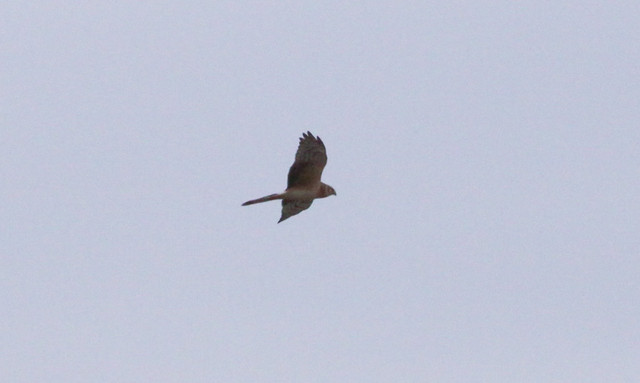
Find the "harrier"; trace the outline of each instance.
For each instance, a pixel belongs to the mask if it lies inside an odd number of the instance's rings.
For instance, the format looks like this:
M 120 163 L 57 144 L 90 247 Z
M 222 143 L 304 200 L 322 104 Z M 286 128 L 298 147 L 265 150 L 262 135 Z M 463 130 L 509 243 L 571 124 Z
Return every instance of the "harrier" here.
M 321 178 L 322 172 L 327 162 L 326 149 L 320 137 L 314 137 L 312 133 L 308 132 L 302 135 L 295 157 L 295 161 L 289 170 L 288 176 L 287 189 L 282 193 L 272 194 L 258 199 L 247 201 L 241 205 L 244 206 L 280 199 L 282 200 L 282 214 L 278 223 L 309 208 L 315 198 L 326 198 L 331 195 L 336 195 L 335 190 L 330 186 L 321 182 Z

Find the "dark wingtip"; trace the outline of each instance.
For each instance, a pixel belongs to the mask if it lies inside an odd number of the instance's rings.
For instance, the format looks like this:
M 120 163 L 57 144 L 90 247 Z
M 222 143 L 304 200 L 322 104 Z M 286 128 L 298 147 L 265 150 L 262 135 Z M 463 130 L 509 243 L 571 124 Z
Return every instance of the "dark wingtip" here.
M 302 132 L 302 137 L 300 138 L 300 142 L 304 141 L 305 139 L 310 138 L 318 141 L 322 143 L 322 141 L 319 136 L 315 136 L 309 131 L 305 132 L 307 133 Z

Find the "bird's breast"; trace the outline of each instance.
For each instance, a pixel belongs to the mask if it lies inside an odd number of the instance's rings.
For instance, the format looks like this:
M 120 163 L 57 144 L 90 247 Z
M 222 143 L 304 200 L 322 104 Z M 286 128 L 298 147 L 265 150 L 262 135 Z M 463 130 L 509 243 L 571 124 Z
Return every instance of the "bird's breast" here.
M 316 198 L 318 193 L 319 187 L 314 187 L 310 188 L 290 188 L 286 190 L 285 195 L 285 199 L 294 200 L 312 200 Z

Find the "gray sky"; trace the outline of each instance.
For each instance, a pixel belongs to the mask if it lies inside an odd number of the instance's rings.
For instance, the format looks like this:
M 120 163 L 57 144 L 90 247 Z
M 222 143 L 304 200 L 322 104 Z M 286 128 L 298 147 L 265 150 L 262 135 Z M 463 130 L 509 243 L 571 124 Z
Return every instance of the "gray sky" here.
M 6 382 L 640 382 L 640 6 L 638 2 L 580 1 L 380 1 L 376 2 L 314 1 L 215 1 L 3 2 L 0 6 L 1 183 L 0 188 L 0 373 Z M 278 225 L 279 202 L 241 208 L 241 202 L 283 190 L 301 132 L 309 130 L 321 137 L 327 146 L 329 161 L 322 178 L 339 193 Z

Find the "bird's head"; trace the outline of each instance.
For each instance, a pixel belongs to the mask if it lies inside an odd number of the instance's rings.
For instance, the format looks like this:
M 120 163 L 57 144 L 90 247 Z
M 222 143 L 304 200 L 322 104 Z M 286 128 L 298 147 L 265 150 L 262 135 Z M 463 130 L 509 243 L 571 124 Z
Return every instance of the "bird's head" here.
M 321 186 L 321 198 L 327 197 L 331 195 L 337 195 L 337 194 L 334 188 L 330 186 L 323 183 Z

